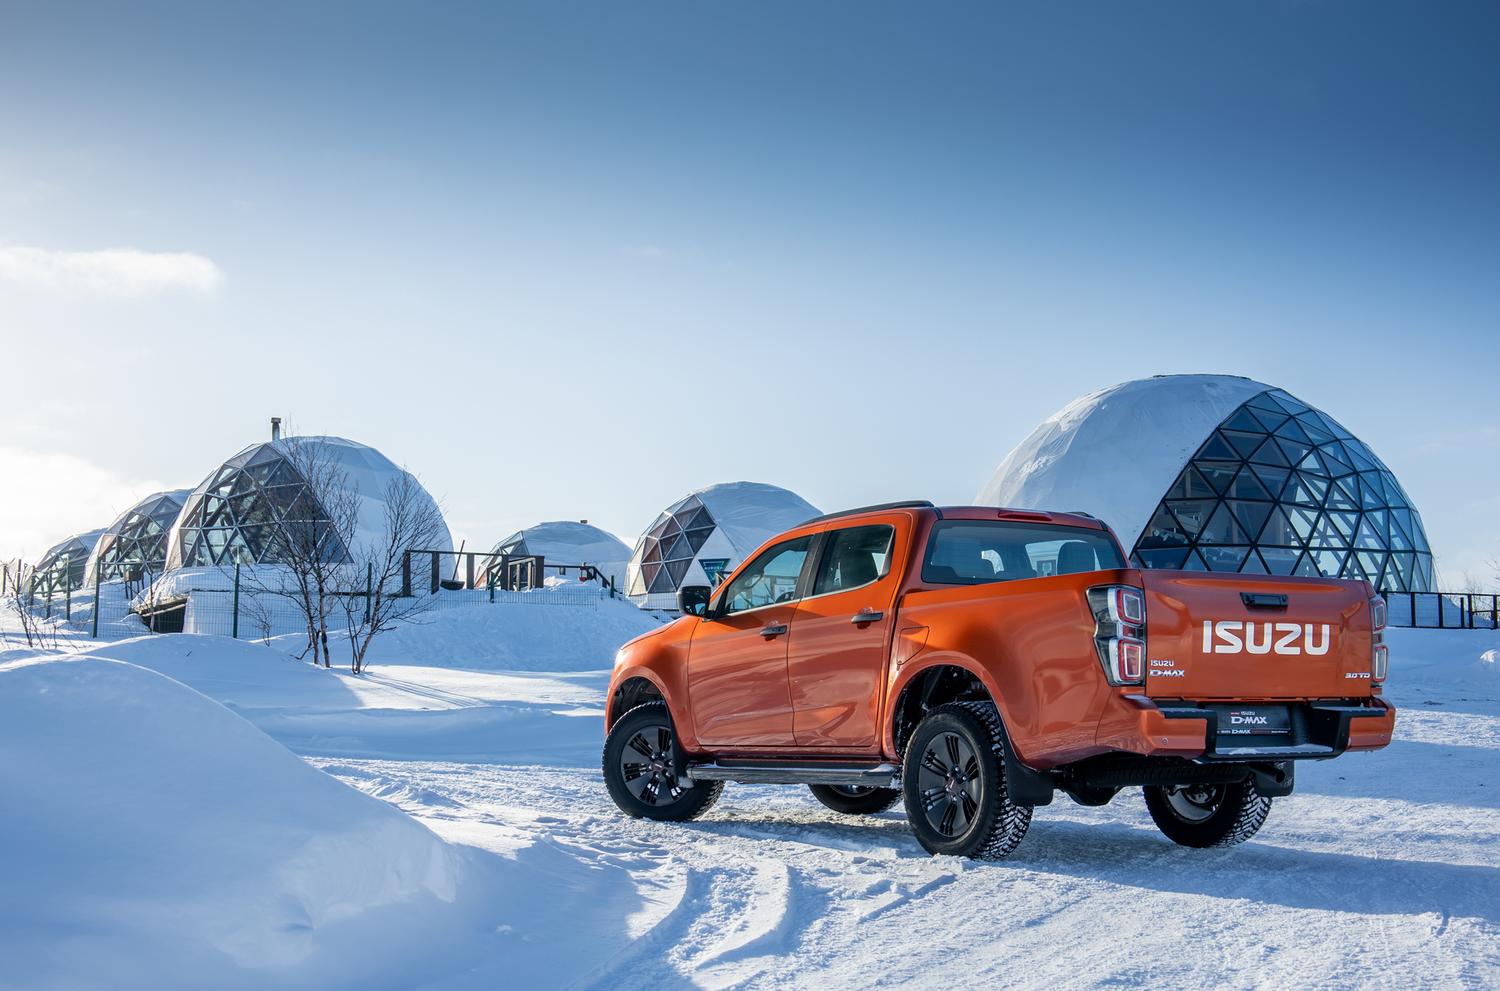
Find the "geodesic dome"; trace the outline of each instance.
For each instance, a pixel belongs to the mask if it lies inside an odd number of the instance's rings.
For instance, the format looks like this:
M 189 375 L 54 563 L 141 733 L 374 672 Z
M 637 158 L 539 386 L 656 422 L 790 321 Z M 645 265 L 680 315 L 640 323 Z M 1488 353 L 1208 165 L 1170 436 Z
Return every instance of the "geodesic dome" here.
M 631 549 L 614 535 L 589 524 L 571 521 L 553 521 L 540 523 L 512 534 L 496 544 L 487 558 L 481 560 L 479 574 L 484 574 L 490 566 L 499 564 L 501 556 L 541 556 L 547 564 L 577 565 L 586 564 L 594 566 L 605 576 L 617 582 L 623 581 Z
M 100 581 L 120 580 L 137 567 L 146 575 L 158 575 L 164 570 L 168 534 L 192 490 L 180 489 L 150 494 L 127 510 L 102 532 L 89 558 L 85 573 L 90 582 L 97 571 Z
M 335 465 L 358 496 L 358 519 L 353 547 L 345 547 L 336 538 L 327 551 L 334 562 L 348 561 L 364 546 L 378 542 L 386 527 L 386 495 L 391 482 L 406 473 L 376 449 L 335 436 L 290 437 L 251 445 L 220 465 L 189 495 L 167 538 L 166 570 L 280 563 L 276 537 L 278 525 L 286 522 L 313 523 L 328 522 L 330 513 L 320 505 L 296 465 L 300 456 Z M 452 538 L 444 525 L 439 547 L 417 549 L 450 551 Z
M 1426 591 L 1432 588 L 1432 554 L 1419 514 L 1389 468 L 1365 444 L 1327 414 L 1270 385 L 1231 375 L 1170 375 L 1124 383 L 1081 397 L 1038 426 L 1002 463 L 977 498 L 981 504 L 1025 509 L 1084 510 L 1108 522 L 1140 567 L 1367 579 L 1378 590 Z
M 821 511 L 794 493 L 770 484 L 740 481 L 715 485 L 689 494 L 663 511 L 638 541 L 626 569 L 626 595 L 645 608 L 676 608 L 676 591 L 684 585 L 717 585 L 721 578 L 770 537 L 819 515 Z
M 88 573 L 86 566 L 90 556 L 99 538 L 106 531 L 96 530 L 67 538 L 50 548 L 37 563 L 33 576 L 33 587 L 38 590 L 76 590 L 83 587 Z

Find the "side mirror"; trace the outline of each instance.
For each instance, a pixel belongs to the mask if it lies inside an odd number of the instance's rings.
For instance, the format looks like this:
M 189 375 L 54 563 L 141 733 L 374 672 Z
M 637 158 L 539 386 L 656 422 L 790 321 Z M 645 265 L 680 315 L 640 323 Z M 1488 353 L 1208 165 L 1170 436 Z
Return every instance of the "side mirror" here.
M 708 586 L 698 585 L 688 585 L 680 588 L 677 595 L 678 609 L 682 614 L 703 617 L 707 615 L 708 606 L 712 591 Z

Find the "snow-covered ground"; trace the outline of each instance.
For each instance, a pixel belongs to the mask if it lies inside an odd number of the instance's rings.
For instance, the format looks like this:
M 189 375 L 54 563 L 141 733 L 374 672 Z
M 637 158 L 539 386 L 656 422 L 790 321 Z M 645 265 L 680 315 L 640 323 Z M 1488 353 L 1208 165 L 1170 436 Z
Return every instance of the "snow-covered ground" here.
M 838 818 L 798 788 L 731 785 L 709 816 L 687 826 L 628 821 L 605 796 L 597 769 L 604 671 L 579 671 L 564 659 L 534 656 L 530 671 L 503 671 L 470 609 L 385 645 L 376 668 L 362 678 L 312 669 L 271 648 L 206 637 L 156 637 L 74 648 L 165 674 L 227 706 L 322 770 L 386 804 L 344 790 L 350 830 L 313 814 L 296 821 L 295 845 L 326 833 L 347 859 L 300 858 L 303 890 L 338 888 L 349 863 L 379 873 L 415 841 L 403 831 L 388 845 L 362 824 L 394 805 L 447 842 L 434 848 L 471 899 L 425 906 L 410 938 L 388 923 L 425 896 L 418 890 L 370 928 L 384 964 L 354 957 L 346 971 L 322 966 L 347 951 L 334 920 L 297 916 L 288 938 L 318 945 L 320 957 L 260 986 L 405 987 L 529 986 L 628 987 L 945 986 L 1500 987 L 1500 633 L 1394 630 L 1391 694 L 1402 707 L 1396 742 L 1383 752 L 1300 766 L 1297 795 L 1277 801 L 1267 825 L 1251 843 L 1223 852 L 1177 848 L 1155 832 L 1135 791 L 1098 810 L 1059 801 L 1039 811 L 1028 837 L 1011 860 L 988 865 L 925 855 L 898 810 L 871 818 Z M 14 833 L 13 816 L 0 820 L 0 876 L 39 879 L 0 895 L 0 987 L 72 986 L 123 983 L 114 975 L 147 973 L 153 963 L 157 922 L 196 903 L 158 894 L 130 853 L 170 861 L 170 846 L 183 846 L 182 873 L 192 873 L 217 828 L 237 845 L 297 801 L 231 804 L 229 812 L 153 818 L 170 837 L 117 836 L 94 872 L 71 868 L 70 845 L 91 842 L 111 818 L 165 805 L 172 781 L 204 781 L 160 757 L 171 773 L 154 782 L 140 773 L 118 786 L 81 756 L 26 799 L 34 828 L 59 816 L 80 824 L 53 836 Z M 226 711 L 189 733 L 136 708 L 137 723 L 79 730 L 99 747 L 160 732 L 213 766 L 212 739 L 246 734 Z M 11 776 L 27 780 L 40 716 L 16 728 L 10 708 L 0 714 L 0 794 L 12 795 Z M 276 914 L 248 896 L 281 885 L 280 874 L 214 893 L 214 911 L 263 933 Z M 233 986 L 245 973 L 193 956 L 193 981 L 162 970 L 154 986 Z M 121 911 L 78 924 L 78 898 L 108 903 Z M 125 934 L 148 930 L 140 941 L 122 936 L 118 921 L 138 902 L 146 905 Z M 412 950 L 440 929 L 450 944 Z M 60 875 L 66 903 L 41 879 Z M 246 855 L 223 869 L 260 866 Z

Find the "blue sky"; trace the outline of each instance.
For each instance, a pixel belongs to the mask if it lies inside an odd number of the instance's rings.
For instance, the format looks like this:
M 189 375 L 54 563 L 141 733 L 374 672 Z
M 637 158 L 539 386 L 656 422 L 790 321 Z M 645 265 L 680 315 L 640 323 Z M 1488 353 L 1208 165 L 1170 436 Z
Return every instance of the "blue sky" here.
M 540 519 L 589 518 L 631 541 L 661 507 L 695 486 L 740 477 L 787 485 L 825 509 L 910 496 L 966 502 L 1031 426 L 1080 393 L 1161 372 L 1236 372 L 1276 384 L 1328 411 L 1376 448 L 1420 505 L 1445 575 L 1480 574 L 1500 549 L 1500 430 L 1495 403 L 1500 302 L 1500 10 L 1489 4 L 1242 3 L 965 5 L 789 4 L 89 5 L 0 1 L 0 474 L 0 557 L 97 525 L 155 485 L 191 485 L 280 414 L 301 431 L 339 434 L 373 444 L 421 475 L 473 546 Z

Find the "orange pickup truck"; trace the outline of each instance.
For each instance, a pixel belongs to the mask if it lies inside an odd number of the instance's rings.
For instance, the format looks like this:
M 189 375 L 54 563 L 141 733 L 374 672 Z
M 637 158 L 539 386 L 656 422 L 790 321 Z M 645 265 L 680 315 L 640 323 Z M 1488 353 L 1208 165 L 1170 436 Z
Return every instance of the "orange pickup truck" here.
M 680 618 L 623 646 L 616 658 L 607 704 L 603 775 L 613 800 L 628 815 L 681 822 L 712 807 L 726 781 L 807 784 L 822 803 L 843 814 L 878 813 L 903 798 L 913 832 L 929 852 L 996 859 L 1011 854 L 1026 833 L 1035 806 L 1049 804 L 1058 789 L 1083 805 L 1103 805 L 1124 788 L 1142 786 L 1151 818 L 1172 841 L 1194 847 L 1233 845 L 1252 836 L 1266 819 L 1272 798 L 1292 792 L 1295 762 L 1384 747 L 1391 741 L 1395 712 L 1380 695 L 1388 664 L 1384 602 L 1362 581 L 1142 570 L 1131 567 L 1112 531 L 1090 515 L 893 503 L 818 518 L 772 539 L 714 589 L 687 586 L 679 593 Z

